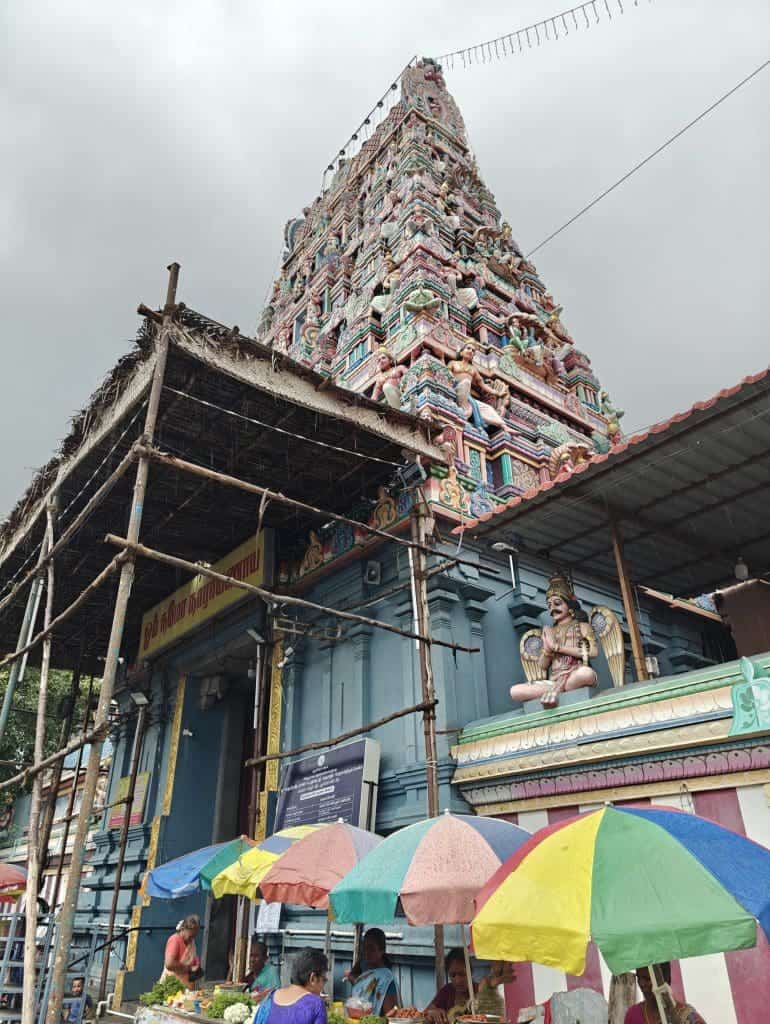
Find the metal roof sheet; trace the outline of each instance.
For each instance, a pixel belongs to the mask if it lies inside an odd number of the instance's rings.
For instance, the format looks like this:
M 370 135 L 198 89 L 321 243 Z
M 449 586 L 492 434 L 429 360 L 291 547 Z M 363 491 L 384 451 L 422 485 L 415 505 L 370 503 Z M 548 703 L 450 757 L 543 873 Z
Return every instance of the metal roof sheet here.
M 770 366 L 685 411 L 628 438 L 608 451 L 509 501 L 505 505 L 461 527 L 477 538 L 502 539 L 565 566 L 614 577 L 616 572 L 608 524 L 613 514 L 620 522 L 626 557 L 634 581 L 683 597 L 705 593 L 733 579 L 733 567 L 740 554 L 754 576 L 770 571 L 770 524 L 767 513 L 767 497 L 770 490 Z

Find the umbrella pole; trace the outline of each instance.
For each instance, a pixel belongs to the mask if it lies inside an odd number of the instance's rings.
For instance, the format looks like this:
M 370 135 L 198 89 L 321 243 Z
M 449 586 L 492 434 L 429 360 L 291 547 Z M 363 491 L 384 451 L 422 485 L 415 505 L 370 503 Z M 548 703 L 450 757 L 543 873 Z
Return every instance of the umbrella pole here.
M 659 1013 L 661 1024 L 672 1024 L 673 1019 L 670 1015 L 671 1003 L 667 988 L 659 971 L 656 965 L 652 964 L 648 968 Z
M 474 1015 L 477 1010 L 477 1004 L 473 981 L 470 957 L 466 933 L 465 930 L 465 925 L 461 925 L 462 940 L 465 965 L 471 1007 L 471 1011 Z
M 331 919 L 327 910 L 325 933 L 325 945 L 324 950 L 327 961 L 327 965 L 329 963 L 331 954 Z

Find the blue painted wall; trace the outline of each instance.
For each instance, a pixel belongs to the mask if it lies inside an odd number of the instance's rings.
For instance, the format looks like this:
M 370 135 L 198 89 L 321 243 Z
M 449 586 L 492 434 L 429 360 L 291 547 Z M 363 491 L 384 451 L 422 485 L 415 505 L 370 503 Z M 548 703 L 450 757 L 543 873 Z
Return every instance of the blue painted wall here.
M 178 674 L 188 674 L 182 727 L 193 735 L 180 737 L 172 808 L 161 824 L 158 863 L 238 832 L 233 807 L 237 791 L 244 718 L 251 715 L 249 681 L 233 679 L 225 698 L 206 711 L 200 705 L 200 673 L 221 658 L 257 619 L 253 606 L 243 606 L 221 623 L 211 624 L 154 667 L 151 723 L 145 739 L 141 769 L 151 771 L 152 779 L 143 824 L 131 829 L 120 909 L 121 923 L 127 923 L 146 861 L 152 817 L 160 813 L 168 763 L 170 727 Z M 463 811 L 468 807 L 450 784 L 454 766 L 448 753 L 458 729 L 475 720 L 510 711 L 509 685 L 524 678 L 518 652 L 519 637 L 527 628 L 546 622 L 547 567 L 528 562 L 519 566 L 516 591 L 512 592 L 508 562 L 465 546 L 462 557 L 478 560 L 478 569 L 460 566 L 428 581 L 433 636 L 481 649 L 474 655 L 433 647 L 442 807 Z M 415 642 L 371 627 L 345 624 L 341 640 L 295 639 L 286 642 L 295 649 L 283 670 L 283 749 L 334 736 L 422 699 Z M 386 833 L 427 814 L 421 717 L 414 715 L 390 723 L 371 734 L 382 746 L 377 830 Z M 127 998 L 149 988 L 161 971 L 164 942 L 178 920 L 188 912 L 209 913 L 209 976 L 222 976 L 231 906 L 198 898 L 167 903 L 155 899 L 142 915 L 142 926 L 153 929 L 140 937 L 135 971 L 126 978 Z M 662 674 L 698 667 L 720 628 L 646 598 L 639 612 L 644 640 L 660 658 Z M 381 584 L 375 589 L 364 583 L 364 563 L 350 562 L 305 593 L 310 599 L 332 607 L 354 607 L 409 580 L 406 550 L 393 546 L 376 553 L 382 569 Z M 432 931 L 394 925 L 403 936 L 394 946 L 408 1002 L 425 1003 L 432 993 Z M 77 926 L 85 932 L 108 912 L 118 832 L 97 833 L 92 891 L 82 893 Z M 412 629 L 412 604 L 408 585 L 395 595 L 360 609 L 363 614 Z M 596 604 L 608 605 L 622 617 L 622 605 L 617 591 L 579 576 L 575 587 L 586 611 Z M 110 793 L 127 771 L 132 727 L 117 735 Z M 322 928 L 316 915 L 294 915 L 286 921 L 294 928 Z M 612 684 L 602 655 L 597 666 L 602 689 Z M 287 938 L 286 951 L 307 943 L 306 937 Z M 332 628 L 337 623 L 322 620 L 314 625 Z

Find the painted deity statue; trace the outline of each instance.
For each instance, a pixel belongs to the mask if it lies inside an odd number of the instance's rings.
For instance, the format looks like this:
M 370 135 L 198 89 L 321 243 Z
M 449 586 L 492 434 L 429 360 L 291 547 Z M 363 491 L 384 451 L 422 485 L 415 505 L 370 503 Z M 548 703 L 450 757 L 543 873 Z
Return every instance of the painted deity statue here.
M 384 396 L 387 403 L 393 408 L 399 409 L 401 405 L 401 380 L 407 371 L 403 365 L 396 364 L 390 352 L 386 348 L 381 348 L 378 353 L 377 363 L 378 369 L 371 396 L 373 400 L 378 401 Z
M 493 406 L 472 397 L 471 391 L 474 386 L 482 393 L 496 402 L 500 395 L 485 382 L 478 368 L 473 365 L 474 349 L 472 345 L 466 345 L 459 351 L 460 358 L 449 362 L 448 367 L 457 382 L 456 388 L 457 400 L 467 419 L 473 418 L 474 424 L 479 427 L 492 426 L 505 430 L 505 422 Z
M 567 579 L 561 576 L 551 578 L 546 595 L 546 603 L 554 624 L 543 628 L 540 658 L 528 657 L 523 644 L 522 658 L 528 670 L 527 661 L 536 661 L 535 677 L 528 682 L 513 685 L 510 690 L 511 699 L 522 702 L 539 698 L 544 707 L 556 707 L 560 693 L 582 687 L 595 687 L 598 677 L 589 662 L 598 655 L 597 643 L 593 630 L 579 604 Z

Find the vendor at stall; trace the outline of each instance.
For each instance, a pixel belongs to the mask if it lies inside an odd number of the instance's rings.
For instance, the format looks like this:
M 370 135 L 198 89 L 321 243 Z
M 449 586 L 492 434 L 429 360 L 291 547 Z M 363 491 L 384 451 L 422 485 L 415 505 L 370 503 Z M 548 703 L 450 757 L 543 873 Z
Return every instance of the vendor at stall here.
M 268 949 L 266 943 L 253 937 L 251 945 L 249 963 L 249 970 L 244 979 L 246 992 L 260 993 L 278 987 L 280 983 L 278 972 L 275 966 L 268 962 Z
M 164 967 L 160 980 L 164 981 L 173 976 L 177 977 L 186 988 L 190 988 L 203 975 L 197 953 L 195 940 L 200 928 L 200 920 L 197 914 L 190 914 L 177 924 L 175 932 L 168 939 L 165 948 Z
M 625 1024 L 660 1024 L 660 1016 L 652 981 L 648 967 L 643 967 L 636 970 L 636 980 L 643 996 L 643 1001 L 630 1008 L 625 1015 Z M 673 1011 L 672 1024 L 706 1024 L 700 1014 L 690 1005 L 673 1000 Z M 666 985 L 670 985 L 671 977 L 671 966 L 669 961 L 655 965 Z
M 380 928 L 371 928 L 364 935 L 362 941 L 363 959 L 352 967 L 347 976 L 353 986 L 351 997 L 371 1004 L 371 1015 L 384 1016 L 399 1003 L 398 989 L 392 970 L 392 963 L 386 952 L 386 936 Z
M 441 1024 L 452 1020 L 459 1014 L 468 1012 L 470 1007 L 470 998 L 465 960 L 463 950 L 458 947 L 450 950 L 445 957 L 445 968 L 448 981 L 436 994 L 426 1009 L 426 1015 L 432 1020 Z M 474 983 L 474 989 L 477 996 L 477 1007 L 479 1011 L 493 1015 L 504 1016 L 504 1004 L 496 990 L 500 984 L 515 980 L 511 966 L 501 963 L 493 963 L 487 975 L 478 983 Z

